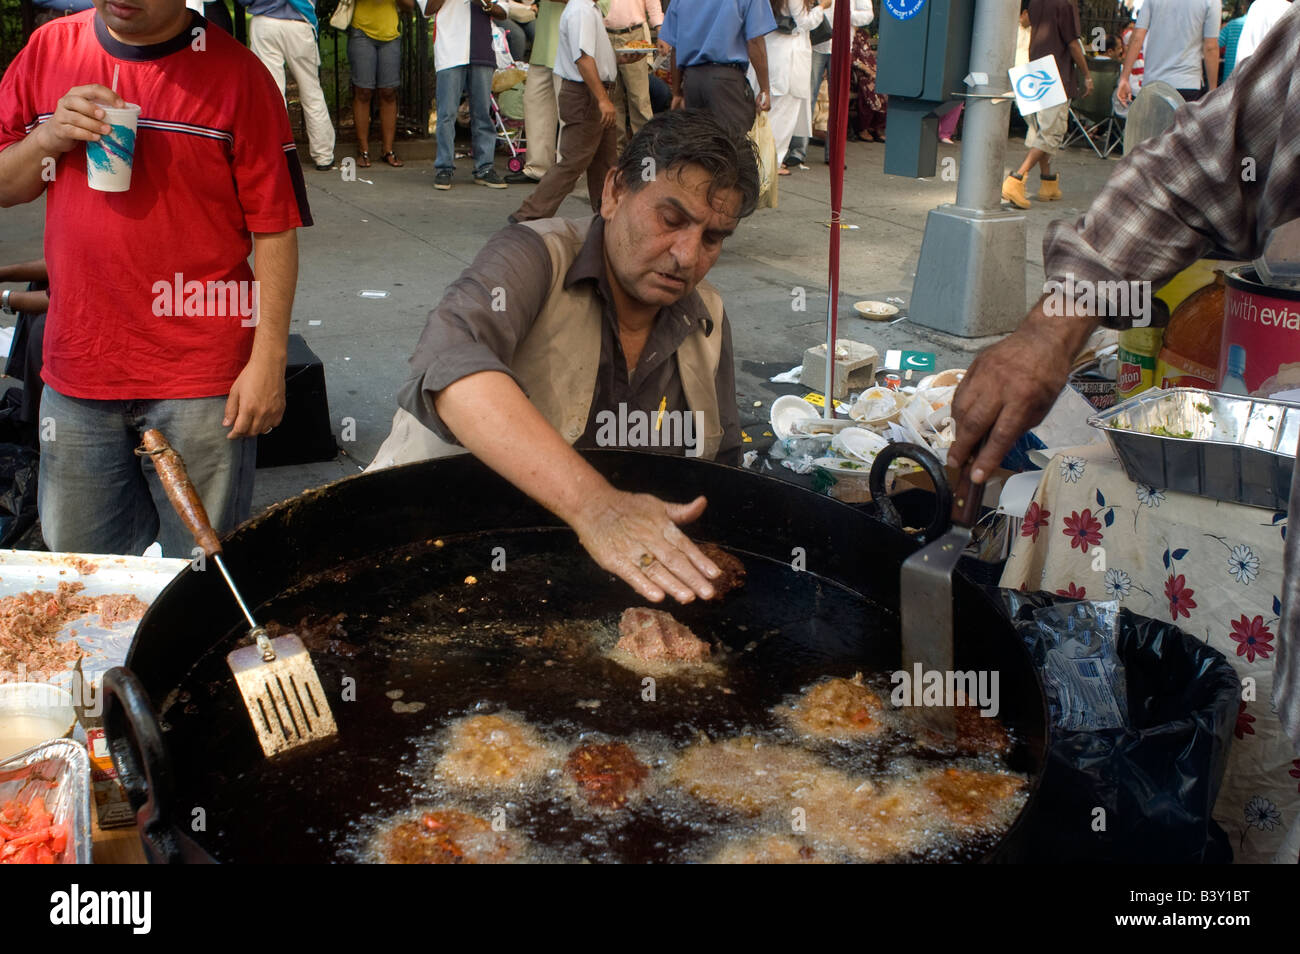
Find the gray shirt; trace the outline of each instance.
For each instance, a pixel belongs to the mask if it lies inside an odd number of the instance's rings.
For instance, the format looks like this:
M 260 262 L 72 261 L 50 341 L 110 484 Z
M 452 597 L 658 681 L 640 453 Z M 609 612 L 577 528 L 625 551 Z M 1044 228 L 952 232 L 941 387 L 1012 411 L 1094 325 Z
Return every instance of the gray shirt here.
M 440 304 L 431 312 L 411 362 L 412 375 L 399 391 L 399 404 L 446 441 L 456 440 L 433 408 L 437 393 L 462 377 L 488 370 L 504 372 L 519 382 L 509 367 L 518 344 L 525 338 L 542 308 L 552 282 L 552 262 L 542 237 L 532 228 L 512 225 L 495 234 L 459 278 L 448 287 Z M 628 373 L 604 259 L 603 219 L 596 216 L 585 243 L 566 274 L 565 288 L 584 282 L 594 286 L 602 304 L 602 345 L 591 409 L 584 434 L 573 445 L 580 449 L 597 447 L 597 415 L 602 409 L 617 412 L 622 403 L 628 410 L 656 416 L 661 406 L 667 411 L 688 412 L 675 351 L 697 327 L 723 336 L 716 385 L 723 435 L 716 460 L 733 465 L 739 464 L 741 441 L 730 327 L 725 315 L 717 328 L 696 292 L 659 312 L 634 372 Z M 637 445 L 636 449 L 684 456 L 686 448 Z
M 1217 38 L 1220 30 L 1221 9 L 1219 0 L 1145 0 L 1137 19 L 1137 28 L 1148 30 L 1144 48 L 1144 63 L 1143 84 L 1162 81 L 1180 90 L 1202 89 L 1203 39 Z

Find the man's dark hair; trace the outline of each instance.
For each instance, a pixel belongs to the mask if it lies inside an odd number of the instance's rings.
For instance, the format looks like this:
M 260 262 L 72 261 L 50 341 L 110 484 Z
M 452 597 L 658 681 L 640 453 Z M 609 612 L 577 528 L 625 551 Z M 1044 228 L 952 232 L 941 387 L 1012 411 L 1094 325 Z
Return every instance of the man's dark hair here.
M 747 217 L 756 209 L 760 190 L 760 178 L 756 153 L 749 138 L 733 139 L 706 110 L 669 110 L 653 118 L 629 141 L 617 164 L 617 177 L 630 192 L 639 192 L 653 177 L 689 166 L 699 166 L 711 179 L 708 195 L 711 204 L 719 191 L 735 189 L 741 196 L 739 218 Z

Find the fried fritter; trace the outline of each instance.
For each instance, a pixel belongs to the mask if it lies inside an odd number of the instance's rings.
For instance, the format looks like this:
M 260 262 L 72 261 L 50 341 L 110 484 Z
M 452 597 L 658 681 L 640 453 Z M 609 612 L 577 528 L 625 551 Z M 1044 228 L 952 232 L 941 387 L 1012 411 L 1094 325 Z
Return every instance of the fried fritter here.
M 639 790 L 649 775 L 649 768 L 640 761 L 629 746 L 621 742 L 581 744 L 570 753 L 565 765 L 565 770 L 576 784 L 581 795 L 593 807 L 608 809 L 622 809 L 634 793 Z
M 720 600 L 730 592 L 745 585 L 747 570 L 739 558 L 714 543 L 700 543 L 699 548 L 722 572 L 718 578 L 710 581 L 715 591 L 714 600 Z
M 459 720 L 451 726 L 446 750 L 435 766 L 434 779 L 465 787 L 509 788 L 523 786 L 541 776 L 554 763 L 554 753 L 533 728 L 513 715 L 505 714 L 474 716 Z
M 517 853 L 510 837 L 504 832 L 493 831 L 491 824 L 481 817 L 457 810 L 443 809 L 423 813 L 418 817 L 399 820 L 378 833 L 373 846 L 377 859 L 387 864 L 481 864 L 504 863 L 516 859 Z
M 777 713 L 788 721 L 793 728 L 802 734 L 825 738 L 851 739 L 878 734 L 884 727 L 879 717 L 885 706 L 878 695 L 864 685 L 862 674 L 858 673 L 851 679 L 833 678 L 814 685 L 789 706 L 778 708 Z
M 774 808 L 796 807 L 795 802 L 810 795 L 833 779 L 837 780 L 841 773 L 824 765 L 812 754 L 803 750 L 760 741 L 750 736 L 718 742 L 702 742 L 688 748 L 674 768 L 673 776 L 676 783 L 699 799 L 752 816 Z
M 1013 810 L 1017 809 L 1021 800 L 1016 797 L 1024 787 L 1024 780 L 1016 775 L 955 768 L 950 768 L 926 774 L 920 781 L 921 787 L 936 803 L 943 817 L 949 824 L 965 830 L 988 828 L 991 824 L 1009 822 Z
M 730 841 L 707 862 L 711 864 L 821 864 L 831 863 L 831 859 L 806 842 L 791 836 L 770 834 L 753 836 L 739 841 Z

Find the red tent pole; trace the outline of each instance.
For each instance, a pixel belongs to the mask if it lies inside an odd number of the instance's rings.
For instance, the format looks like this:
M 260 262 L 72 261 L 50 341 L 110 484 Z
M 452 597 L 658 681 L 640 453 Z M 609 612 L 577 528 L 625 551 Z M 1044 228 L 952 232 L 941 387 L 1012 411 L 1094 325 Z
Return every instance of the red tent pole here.
M 830 165 L 830 191 L 831 201 L 828 295 L 826 381 L 824 416 L 829 419 L 834 415 L 834 375 L 837 332 L 842 208 L 843 197 L 845 152 L 847 137 L 849 91 L 854 33 L 851 24 L 851 0 L 839 0 L 834 9 L 832 28 L 832 47 L 829 88 L 830 98 L 830 113 L 827 126 L 827 148 Z

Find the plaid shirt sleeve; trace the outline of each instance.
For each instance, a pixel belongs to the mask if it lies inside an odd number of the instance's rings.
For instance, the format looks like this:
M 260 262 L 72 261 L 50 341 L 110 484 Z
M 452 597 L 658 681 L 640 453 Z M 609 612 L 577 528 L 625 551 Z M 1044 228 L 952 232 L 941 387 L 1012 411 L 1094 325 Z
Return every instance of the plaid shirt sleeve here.
M 1062 219 L 1049 225 L 1044 241 L 1045 273 L 1050 282 L 1073 277 L 1074 282 L 1149 281 L 1157 287 L 1217 245 L 1243 260 L 1258 257 L 1272 229 L 1300 216 L 1300 56 L 1300 7 L 1293 6 L 1269 33 L 1256 54 L 1235 69 L 1229 82 L 1178 112 L 1174 125 L 1164 134 L 1150 140 L 1122 160 L 1086 213 L 1072 224 Z M 1130 320 L 1122 316 L 1100 315 L 1103 324 L 1125 328 Z

